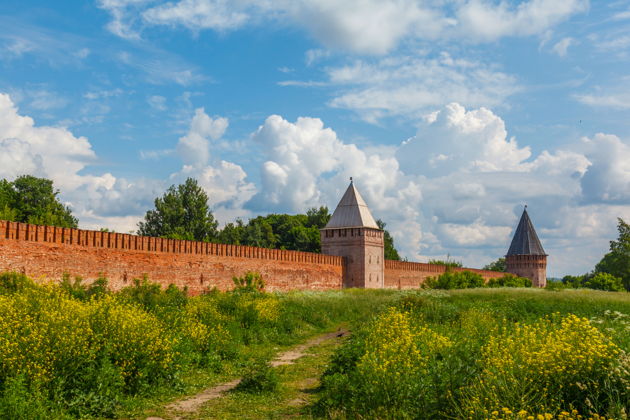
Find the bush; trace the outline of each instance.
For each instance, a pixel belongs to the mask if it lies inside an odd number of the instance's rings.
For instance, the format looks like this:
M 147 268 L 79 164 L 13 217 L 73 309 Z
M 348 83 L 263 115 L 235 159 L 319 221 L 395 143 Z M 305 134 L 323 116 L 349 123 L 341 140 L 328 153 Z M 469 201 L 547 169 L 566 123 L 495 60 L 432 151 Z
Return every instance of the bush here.
M 584 287 L 600 290 L 611 291 L 625 291 L 623 284 L 622 279 L 607 273 L 600 272 L 595 274 L 591 277 L 584 283 Z
M 585 318 L 569 315 L 560 319 L 545 318 L 530 325 L 517 325 L 514 331 L 504 331 L 490 338 L 481 353 L 479 379 L 462 389 L 461 415 L 469 415 L 473 418 L 482 417 L 488 413 L 506 408 L 515 413 L 523 410 L 530 413 L 558 413 L 564 410 L 568 402 L 581 413 L 606 412 L 610 401 L 617 398 L 628 401 L 628 390 L 623 391 L 623 375 L 627 375 L 627 369 L 620 366 L 620 349 Z
M 532 282 L 530 279 L 516 276 L 512 274 L 507 274 L 498 278 L 492 278 L 488 281 L 487 286 L 492 288 L 501 287 L 532 287 Z
M 483 287 L 485 284 L 483 277 L 479 274 L 468 271 L 460 271 L 456 272 L 448 271 L 437 277 L 428 277 L 422 285 L 423 288 L 436 289 L 459 289 Z
M 233 292 L 238 293 L 254 293 L 263 292 L 265 284 L 260 273 L 248 271 L 244 276 L 240 277 L 233 277 L 232 279 L 235 285 Z
M 235 391 L 240 392 L 252 393 L 256 394 L 261 393 L 268 393 L 277 391 L 279 384 L 279 379 L 275 371 L 266 360 L 259 359 L 251 363 L 247 366 L 239 384 L 236 386 Z
M 0 274 L 0 295 L 10 295 L 21 291 L 27 288 L 31 288 L 35 286 L 34 282 L 24 274 L 16 272 L 5 272 Z

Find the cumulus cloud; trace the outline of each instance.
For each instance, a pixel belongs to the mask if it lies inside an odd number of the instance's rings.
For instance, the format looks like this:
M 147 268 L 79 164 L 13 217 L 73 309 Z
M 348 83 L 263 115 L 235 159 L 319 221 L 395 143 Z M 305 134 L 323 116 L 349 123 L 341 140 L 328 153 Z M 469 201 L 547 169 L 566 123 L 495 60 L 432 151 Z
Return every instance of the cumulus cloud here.
M 547 250 L 558 254 L 550 259 L 552 274 L 584 272 L 591 268 L 606 250 L 607 240 L 614 236 L 614 222 L 618 216 L 627 217 L 630 211 L 627 205 L 630 177 L 628 144 L 614 136 L 598 135 L 557 150 L 546 150 L 536 155 L 509 135 L 503 120 L 487 108 L 469 109 L 453 102 L 425 118 L 416 135 L 396 148 L 361 148 L 345 142 L 319 119 L 301 117 L 292 123 L 277 115 L 269 117 L 251 137 L 263 153 L 259 191 L 245 206 L 253 211 L 263 213 L 273 211 L 304 212 L 308 207 L 326 204 L 333 210 L 352 175 L 375 216 L 385 219 L 402 253 L 414 261 L 449 255 L 471 266 L 481 266 L 505 253 L 524 204 L 529 204 L 532 217 Z M 571 247 L 574 259 L 565 258 L 566 247 Z
M 584 138 L 583 142 L 586 149 L 585 155 L 591 164 L 581 180 L 584 201 L 592 203 L 596 202 L 626 204 L 630 204 L 630 146 L 614 135 L 609 135 L 598 133 L 592 139 Z
M 223 117 L 212 118 L 206 114 L 204 108 L 197 108 L 191 121 L 188 133 L 179 139 L 177 151 L 184 165 L 181 170 L 171 175 L 169 179 L 173 182 L 181 183 L 188 177 L 196 178 L 209 195 L 209 200 L 217 216 L 222 220 L 230 220 L 237 216 L 244 216 L 249 213 L 243 210 L 244 203 L 254 195 L 256 190 L 254 185 L 246 180 L 247 175 L 240 165 L 212 157 L 211 152 L 212 147 L 224 134 L 229 124 L 228 119 Z
M 180 138 L 177 146 L 177 150 L 182 159 L 185 164 L 195 166 L 202 166 L 208 163 L 210 156 L 210 139 L 215 140 L 219 139 L 224 133 L 228 126 L 228 120 L 222 117 L 212 118 L 207 115 L 202 107 L 195 111 L 195 115 L 193 116 L 188 134 Z

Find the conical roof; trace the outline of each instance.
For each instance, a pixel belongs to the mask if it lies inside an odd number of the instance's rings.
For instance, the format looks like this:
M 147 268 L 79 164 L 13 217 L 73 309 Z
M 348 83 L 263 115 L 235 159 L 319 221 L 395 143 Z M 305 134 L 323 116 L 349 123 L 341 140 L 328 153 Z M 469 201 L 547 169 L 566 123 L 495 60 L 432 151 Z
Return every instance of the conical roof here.
M 527 212 L 525 207 L 519 223 L 508 251 L 506 255 L 546 255 Z
M 330 220 L 324 229 L 335 228 L 366 227 L 379 229 L 365 202 L 351 180 L 350 184 L 336 208 Z

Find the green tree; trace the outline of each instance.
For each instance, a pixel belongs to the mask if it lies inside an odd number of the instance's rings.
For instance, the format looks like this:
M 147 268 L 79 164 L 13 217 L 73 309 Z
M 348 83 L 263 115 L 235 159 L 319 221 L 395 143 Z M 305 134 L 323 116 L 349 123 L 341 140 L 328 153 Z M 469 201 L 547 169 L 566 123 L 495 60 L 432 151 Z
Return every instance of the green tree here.
M 611 291 L 625 291 L 621 278 L 620 278 L 604 272 L 599 272 L 591 277 L 584 283 L 584 287 L 600 290 Z
M 58 198 L 59 191 L 54 189 L 52 180 L 28 175 L 17 177 L 12 183 L 6 180 L 0 180 L 0 219 L 43 225 L 77 228 L 78 220 L 72 215 L 70 208 L 62 204 Z
M 394 240 L 390 233 L 385 229 L 386 223 L 379 219 L 378 218 L 377 223 L 378 227 L 384 231 L 384 258 L 390 260 L 400 260 L 400 257 L 394 245 Z
M 619 235 L 616 241 L 610 241 L 610 250 L 595 267 L 595 273 L 608 273 L 621 279 L 625 289 L 630 291 L 630 225 L 626 223 L 623 219 L 618 218 L 618 229 Z
M 494 271 L 501 272 L 506 272 L 506 260 L 503 256 L 495 261 L 483 267 L 484 270 Z
M 202 241 L 210 241 L 216 239 L 218 234 L 217 228 L 218 224 L 213 215 L 208 203 L 208 195 L 194 178 L 188 178 L 184 183 L 177 186 L 171 185 L 163 196 L 155 199 L 155 209 L 147 211 L 143 221 L 139 222 L 138 235 Z

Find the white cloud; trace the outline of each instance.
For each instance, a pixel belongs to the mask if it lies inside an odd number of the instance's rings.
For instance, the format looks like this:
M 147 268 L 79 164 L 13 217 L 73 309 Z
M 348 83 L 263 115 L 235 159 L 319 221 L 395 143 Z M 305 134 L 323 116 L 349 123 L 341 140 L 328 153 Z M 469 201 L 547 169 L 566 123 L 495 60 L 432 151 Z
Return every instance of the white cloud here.
M 145 10 L 142 14 L 144 20 L 151 24 L 182 25 L 192 30 L 211 29 L 218 31 L 232 30 L 240 27 L 246 23 L 248 15 L 235 7 L 233 1 L 219 0 L 181 0 L 176 3 L 167 3 Z
M 147 98 L 147 100 L 148 104 L 154 109 L 161 111 L 167 110 L 166 109 L 166 98 L 162 96 L 157 95 L 153 95 Z
M 219 159 L 211 159 L 211 149 L 224 134 L 229 124 L 227 118 L 221 117 L 212 118 L 206 114 L 203 108 L 197 108 L 191 121 L 188 133 L 179 139 L 177 151 L 184 164 L 181 170 L 169 176 L 172 182 L 182 182 L 188 177 L 196 178 L 209 195 L 210 204 L 214 207 L 215 215 L 223 220 L 231 220 L 238 216 L 250 214 L 242 209 L 245 203 L 255 194 L 255 186 L 246 180 L 247 175 L 240 165 Z
M 588 0 L 570 0 L 559 2 L 552 0 L 530 0 L 513 7 L 504 1 L 497 3 L 484 0 L 419 2 L 412 0 L 347 0 L 342 2 L 333 0 L 288 0 L 266 1 L 240 0 L 183 0 L 156 5 L 152 2 L 144 0 L 100 0 L 100 7 L 109 11 L 112 17 L 107 29 L 122 38 L 137 39 L 144 25 L 180 25 L 195 31 L 206 29 L 218 31 L 236 30 L 247 24 L 292 24 L 303 28 L 317 40 L 329 48 L 339 49 L 361 54 L 383 54 L 393 51 L 404 40 L 420 40 L 441 41 L 455 38 L 471 42 L 491 42 L 506 36 L 522 36 L 539 35 L 572 16 L 588 9 Z
M 512 7 L 508 2 L 492 3 L 487 0 L 471 0 L 463 3 L 456 12 L 459 34 L 463 36 L 471 36 L 480 41 L 493 41 L 505 36 L 526 36 L 542 34 L 550 28 L 576 14 L 587 11 L 589 6 L 588 0 L 568 0 L 564 1 L 548 0 L 533 0 L 524 2 Z
M 357 60 L 353 64 L 327 69 L 330 83 L 344 87 L 342 91 L 330 102 L 330 106 L 354 110 L 367 121 L 374 122 L 385 116 L 401 115 L 417 119 L 429 109 L 434 109 L 450 102 L 456 102 L 469 106 L 495 106 L 501 104 L 511 95 L 520 89 L 514 77 L 504 73 L 491 66 L 479 62 L 453 58 L 447 53 L 441 53 L 437 58 L 408 56 L 390 57 L 374 61 Z
M 597 93 L 583 94 L 577 94 L 573 96 L 577 101 L 590 106 L 611 108 L 624 110 L 626 109 L 630 109 L 630 89 L 626 88 L 622 86 L 615 89 L 607 89 L 603 91 L 599 90 Z
M 617 136 L 598 133 L 591 139 L 583 139 L 586 150 L 585 155 L 591 164 L 581 180 L 584 201 L 589 203 L 596 202 L 630 204 L 630 145 L 623 142 Z
M 210 143 L 209 139 L 216 140 L 220 138 L 224 133 L 228 126 L 228 120 L 222 117 L 212 118 L 207 115 L 203 108 L 198 108 L 192 120 L 188 134 L 180 138 L 177 146 L 177 150 L 183 161 L 187 165 L 199 167 L 207 164 L 210 158 Z
M 572 38 L 570 37 L 565 37 L 554 45 L 552 48 L 552 52 L 556 54 L 561 57 L 565 57 L 567 54 L 569 46 L 574 45 L 576 41 Z

